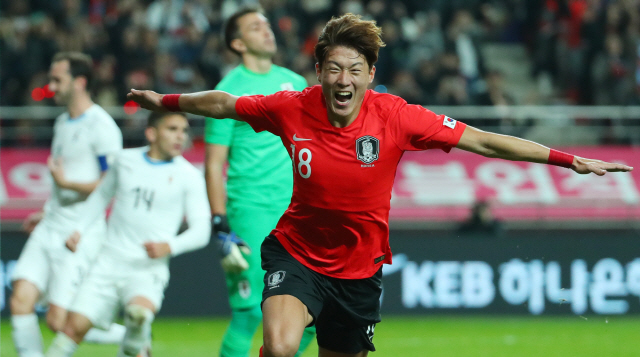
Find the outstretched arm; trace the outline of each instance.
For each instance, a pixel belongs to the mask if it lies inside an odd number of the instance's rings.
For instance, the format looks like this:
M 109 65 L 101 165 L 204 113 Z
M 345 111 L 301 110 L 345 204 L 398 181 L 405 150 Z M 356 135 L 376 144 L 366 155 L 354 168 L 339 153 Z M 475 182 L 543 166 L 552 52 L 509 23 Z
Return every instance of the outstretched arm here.
M 570 168 L 576 172 L 582 174 L 594 173 L 601 176 L 608 172 L 623 172 L 630 171 L 634 168 L 625 165 L 614 163 L 610 163 L 599 160 L 590 159 L 564 154 L 534 142 L 515 137 L 487 132 L 468 126 L 467 125 L 456 147 L 461 149 L 479 154 L 487 157 L 498 158 L 515 161 L 526 161 L 530 162 L 554 164 Z M 555 158 L 559 155 L 560 159 Z
M 222 91 L 214 90 L 184 94 L 176 95 L 177 94 L 165 95 L 147 90 L 137 90 L 133 89 L 127 94 L 127 98 L 136 102 L 143 108 L 153 111 L 180 111 L 212 118 L 220 119 L 229 118 L 241 120 L 235 109 L 235 105 L 238 97 Z

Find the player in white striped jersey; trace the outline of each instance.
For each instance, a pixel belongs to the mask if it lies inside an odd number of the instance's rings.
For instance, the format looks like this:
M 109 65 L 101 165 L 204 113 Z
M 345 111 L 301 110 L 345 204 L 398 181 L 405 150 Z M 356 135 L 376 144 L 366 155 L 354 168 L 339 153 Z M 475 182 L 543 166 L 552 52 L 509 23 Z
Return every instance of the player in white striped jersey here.
M 149 147 L 123 150 L 117 157 L 102 183 L 88 199 L 84 214 L 78 223 L 78 230 L 67 241 L 68 248 L 74 250 L 78 242 L 85 241 L 84 233 L 90 222 L 102 214 L 113 197 L 114 202 L 108 224 L 108 234 L 100 256 L 83 282 L 76 298 L 70 309 L 71 313 L 63 331 L 58 333 L 47 353 L 47 357 L 68 357 L 72 355 L 90 327 L 108 328 L 120 310 L 124 306 L 126 332 L 118 356 L 136 356 L 145 345 L 149 343 L 151 324 L 162 303 L 166 286 L 169 280 L 169 257 L 204 247 L 210 241 L 210 212 L 208 205 L 203 174 L 181 156 L 182 148 L 187 138 L 188 121 L 184 115 L 175 113 L 153 114 L 150 118 L 145 134 L 150 143 Z M 177 236 L 183 217 L 186 217 L 189 228 Z
M 40 300 L 49 304 L 46 320 L 52 330 L 57 331 L 64 326 L 68 308 L 75 294 L 82 275 L 94 259 L 106 234 L 106 224 L 103 217 L 96 217 L 86 234 L 94 236 L 79 248 L 78 254 L 71 254 L 65 247 L 65 241 L 74 228 L 76 222 L 85 206 L 85 200 L 98 184 L 103 174 L 107 170 L 109 157 L 122 149 L 122 134 L 110 115 L 91 100 L 89 89 L 91 83 L 93 62 L 89 56 L 75 52 L 65 52 L 54 55 L 49 74 L 49 87 L 55 94 L 54 99 L 56 104 L 66 106 L 67 110 L 55 120 L 51 154 L 48 163 L 53 179 L 52 191 L 43 211 L 32 215 L 25 222 L 24 227 L 30 235 L 17 263 L 13 276 L 13 288 L 10 303 L 13 338 L 19 356 L 37 357 L 43 355 L 42 337 L 34 305 Z M 108 342 L 113 335 L 120 336 L 124 333 L 124 327 L 115 325 L 111 335 L 97 330 L 99 342 Z

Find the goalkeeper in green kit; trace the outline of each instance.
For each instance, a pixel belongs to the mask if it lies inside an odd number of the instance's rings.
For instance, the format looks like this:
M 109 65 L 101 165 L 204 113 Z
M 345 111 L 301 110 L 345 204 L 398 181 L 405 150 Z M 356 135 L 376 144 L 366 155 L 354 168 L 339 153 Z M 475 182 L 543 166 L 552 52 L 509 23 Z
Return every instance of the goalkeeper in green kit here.
M 292 162 L 279 137 L 267 132 L 256 133 L 249 124 L 231 119 L 219 120 L 207 118 L 205 130 L 206 153 L 205 172 L 208 196 L 213 215 L 212 234 L 220 242 L 223 268 L 225 272 L 230 304 L 232 311 L 232 320 L 225 334 L 220 352 L 221 357 L 247 357 L 253 337 L 262 319 L 261 305 L 264 273 L 261 267 L 260 246 L 289 205 L 293 187 Z M 225 28 L 225 40 L 227 47 L 242 58 L 242 63 L 234 69 L 215 88 L 236 95 L 272 94 L 284 90 L 302 91 L 308 85 L 305 79 L 291 71 L 273 64 L 272 57 L 276 52 L 275 38 L 269 23 L 258 8 L 243 8 L 230 17 Z M 315 327 L 305 329 L 297 356 L 301 354 L 315 336 Z M 227 173 L 226 196 L 223 170 L 227 160 L 229 164 Z

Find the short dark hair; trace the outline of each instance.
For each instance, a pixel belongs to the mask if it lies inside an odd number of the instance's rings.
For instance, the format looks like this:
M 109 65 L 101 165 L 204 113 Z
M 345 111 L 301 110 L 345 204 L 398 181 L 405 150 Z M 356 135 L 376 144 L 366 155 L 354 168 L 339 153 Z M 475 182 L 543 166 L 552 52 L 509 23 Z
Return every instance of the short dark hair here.
M 72 77 L 75 78 L 81 76 L 86 78 L 86 90 L 90 91 L 93 81 L 93 63 L 92 59 L 89 55 L 79 52 L 59 52 L 54 55 L 52 62 L 69 61 L 69 71 Z
M 315 57 L 319 64 L 322 65 L 329 49 L 336 46 L 342 46 L 354 49 L 366 58 L 370 70 L 377 61 L 379 49 L 385 45 L 381 38 L 381 28 L 377 26 L 375 21 L 370 21 L 362 20 L 361 16 L 348 13 L 338 17 L 333 17 L 326 25 L 320 35 L 314 50 Z
M 242 54 L 231 47 L 231 42 L 240 37 L 239 25 L 238 24 L 238 19 L 245 15 L 252 13 L 256 13 L 263 14 L 261 7 L 254 5 L 252 6 L 247 6 L 243 7 L 230 16 L 226 23 L 225 27 L 224 36 L 225 43 L 228 49 L 240 56 Z
M 187 117 L 185 113 L 179 112 L 151 112 L 148 118 L 147 123 L 147 127 L 153 127 L 157 128 L 160 122 L 166 117 L 172 115 L 178 115 L 183 117 L 187 120 Z

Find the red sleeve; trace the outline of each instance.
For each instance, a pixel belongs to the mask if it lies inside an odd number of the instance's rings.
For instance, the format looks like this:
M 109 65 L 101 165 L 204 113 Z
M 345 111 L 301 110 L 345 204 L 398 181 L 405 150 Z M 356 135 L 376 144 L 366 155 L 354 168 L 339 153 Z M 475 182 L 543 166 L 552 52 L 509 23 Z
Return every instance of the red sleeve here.
M 467 124 L 457 121 L 444 115 L 438 115 L 421 106 L 415 105 L 410 105 L 403 101 L 399 106 L 394 117 L 391 118 L 388 125 L 392 135 L 400 149 L 410 151 L 424 150 L 438 148 L 448 152 L 457 145 Z
M 236 102 L 235 107 L 237 114 L 257 132 L 268 131 L 276 135 L 281 134 L 281 115 L 279 115 L 287 101 L 287 92 L 278 92 L 274 94 L 265 96 L 263 95 L 241 96 Z

